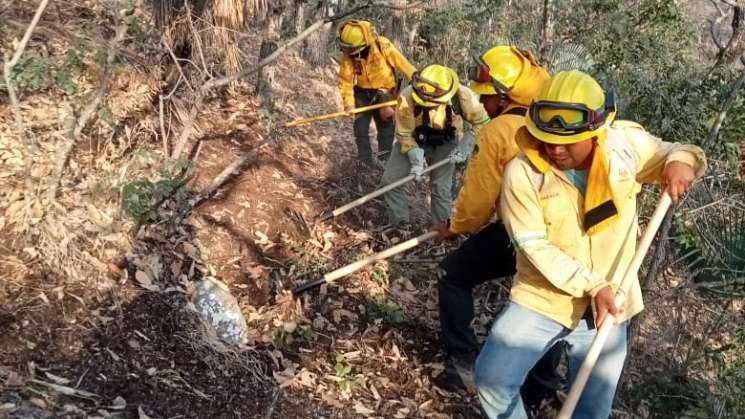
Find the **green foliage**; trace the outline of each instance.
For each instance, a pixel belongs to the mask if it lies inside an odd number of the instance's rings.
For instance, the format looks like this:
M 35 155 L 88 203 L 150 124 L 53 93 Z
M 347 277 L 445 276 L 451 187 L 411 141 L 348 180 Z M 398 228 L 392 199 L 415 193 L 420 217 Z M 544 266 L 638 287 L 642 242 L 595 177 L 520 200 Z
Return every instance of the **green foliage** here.
M 314 251 L 310 251 L 299 245 L 293 245 L 291 246 L 293 257 L 288 259 L 286 263 L 293 266 L 295 271 L 310 276 L 324 274 L 330 269 L 329 260 L 322 255 Z
M 150 149 L 143 149 L 134 150 L 129 166 L 134 171 L 140 174 L 137 178 L 126 183 L 122 189 L 121 205 L 123 213 L 131 219 L 137 222 L 147 222 L 155 220 L 157 215 L 155 208 L 158 204 L 169 198 L 178 201 L 183 201 L 189 192 L 185 186 L 186 182 L 194 166 L 193 162 L 186 160 L 164 160 L 160 152 Z
M 704 386 L 698 383 L 689 382 L 676 377 L 670 377 L 660 374 L 652 374 L 645 380 L 633 387 L 628 394 L 629 403 L 634 411 L 639 411 L 644 407 L 654 413 L 654 417 L 660 419 L 680 419 L 685 411 L 696 406 L 699 401 L 706 395 Z
M 676 241 L 680 251 L 684 256 L 688 268 L 694 275 L 696 280 L 714 285 L 719 289 L 725 291 L 743 291 L 743 286 L 737 284 L 736 280 L 745 274 L 745 210 L 734 206 L 719 206 L 715 205 L 691 215 L 683 215 L 684 220 L 678 220 L 676 227 Z M 740 194 L 745 190 L 740 187 Z
M 712 386 L 707 386 L 702 382 L 667 376 L 663 374 L 654 374 L 635 386 L 624 396 L 635 411 L 639 411 L 644 407 L 653 413 L 653 417 L 661 419 L 679 419 L 740 418 L 745 416 L 745 400 L 742 396 L 745 392 L 745 328 L 735 332 L 730 348 L 720 356 L 709 356 L 716 366 L 717 380 Z
M 138 222 L 145 222 L 152 221 L 156 218 L 155 205 L 173 195 L 176 200 L 182 200 L 188 192 L 183 188 L 184 184 L 183 180 L 169 179 L 162 179 L 152 182 L 147 179 L 138 179 L 124 185 L 122 192 L 122 210 L 126 216 Z
M 18 62 L 13 68 L 14 80 L 18 87 L 28 89 L 32 91 L 37 91 L 47 88 L 49 84 L 49 75 L 52 65 L 51 61 L 49 58 L 36 55 L 32 53 L 27 53 L 20 58 Z
M 138 222 L 146 221 L 153 216 L 152 211 L 154 183 L 146 179 L 142 179 L 127 183 L 122 190 L 122 210 L 126 216 Z
M 104 122 L 111 125 L 113 121 L 113 114 L 110 107 L 104 104 L 99 107 L 99 108 L 97 112 L 98 117 L 100 121 Z
M 367 381 L 365 376 L 361 374 L 352 374 L 352 367 L 344 357 L 344 356 L 340 354 L 336 356 L 336 362 L 334 366 L 334 370 L 337 383 L 342 392 L 350 392 L 358 387 L 365 387 Z
M 71 95 L 77 93 L 77 87 L 76 80 L 83 68 L 83 62 L 80 49 L 80 45 L 76 45 L 68 49 L 61 63 L 58 67 L 55 76 L 56 86 L 65 93 Z
M 368 312 L 373 318 L 380 319 L 385 323 L 391 325 L 395 325 L 404 321 L 404 315 L 403 308 L 394 302 L 388 300 L 383 297 L 368 300 Z
M 272 343 L 276 348 L 281 349 L 286 348 L 295 343 L 304 344 L 314 344 L 317 340 L 317 336 L 310 326 L 300 326 L 289 330 L 283 326 L 275 329 L 272 335 Z

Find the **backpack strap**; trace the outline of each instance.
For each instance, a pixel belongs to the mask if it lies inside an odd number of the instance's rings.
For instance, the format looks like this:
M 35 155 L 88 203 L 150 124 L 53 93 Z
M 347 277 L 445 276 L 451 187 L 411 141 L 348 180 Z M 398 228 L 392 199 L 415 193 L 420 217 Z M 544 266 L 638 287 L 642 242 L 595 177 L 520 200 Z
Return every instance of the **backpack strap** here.
M 459 90 L 450 101 L 450 107 L 452 107 L 452 112 L 462 117 L 463 117 L 462 108 L 460 101 L 460 99 Z
M 386 62 L 395 74 L 396 68 L 395 66 L 390 60 L 382 45 L 379 37 L 376 37 L 375 40 L 376 46 L 377 44 L 378 49 Z

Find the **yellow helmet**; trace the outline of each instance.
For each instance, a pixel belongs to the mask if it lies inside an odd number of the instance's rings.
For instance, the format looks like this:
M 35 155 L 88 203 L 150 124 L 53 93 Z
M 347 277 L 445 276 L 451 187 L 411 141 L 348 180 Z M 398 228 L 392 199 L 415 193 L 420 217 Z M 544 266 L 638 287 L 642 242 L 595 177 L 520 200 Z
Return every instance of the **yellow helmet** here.
M 609 91 L 606 95 L 600 85 L 589 75 L 577 70 L 559 72 L 551 81 L 544 86 L 536 101 L 532 102 L 526 118 L 526 127 L 530 134 L 539 141 L 554 144 L 570 144 L 580 142 L 596 136 L 604 135 L 608 126 L 614 120 L 616 113 L 616 106 L 613 92 Z
M 511 91 L 519 79 L 526 65 L 530 65 L 529 59 L 520 51 L 517 48 L 505 45 L 499 45 L 488 50 L 479 57 L 474 57 L 476 65 L 468 67 L 468 75 L 471 82 L 468 86 L 476 93 L 485 95 L 506 94 Z
M 460 83 L 457 73 L 453 70 L 447 67 L 437 64 L 430 64 L 412 76 L 411 83 L 413 89 L 412 98 L 418 105 L 426 107 L 434 107 L 448 103 L 458 90 Z
M 367 46 L 365 35 L 362 25 L 363 21 L 350 20 L 344 23 L 339 30 L 340 35 L 338 39 L 338 43 L 341 50 L 346 54 L 353 54 L 360 51 Z

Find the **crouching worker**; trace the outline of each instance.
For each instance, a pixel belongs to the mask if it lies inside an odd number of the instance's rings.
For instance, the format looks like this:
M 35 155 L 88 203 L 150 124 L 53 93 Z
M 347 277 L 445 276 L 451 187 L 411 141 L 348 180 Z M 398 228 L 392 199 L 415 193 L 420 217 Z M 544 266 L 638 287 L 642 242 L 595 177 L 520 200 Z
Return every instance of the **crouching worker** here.
M 528 106 L 550 79 L 550 75 L 535 59 L 530 52 L 522 51 L 510 46 L 503 45 L 491 48 L 476 59 L 475 65 L 469 68 L 470 88 L 480 96 L 480 100 L 492 119 L 477 133 L 476 146 L 466 168 L 464 182 L 456 201 L 453 215 L 449 221 L 433 226 L 443 240 L 463 234 L 473 234 L 460 247 L 445 258 L 439 266 L 445 271 L 438 281 L 441 336 L 447 355 L 444 371 L 437 384 L 449 390 L 470 386 L 473 382 L 471 371 L 479 348 L 471 325 L 474 315 L 473 287 L 492 279 L 507 277 L 515 274 L 515 255 L 502 221 L 493 221 L 501 187 L 504 167 L 519 151 L 514 139 L 519 128 L 523 127 Z M 556 371 L 562 355 L 560 344 L 534 368 L 525 387 L 529 402 L 540 402 L 544 395 L 555 392 L 562 383 Z
M 396 71 L 408 80 L 416 70 L 388 39 L 378 35 L 369 21 L 351 20 L 340 25 L 338 43 L 344 54 L 341 60 L 338 81 L 344 109 L 348 111 L 361 107 L 396 99 L 397 78 Z M 393 109 L 389 107 L 356 114 L 354 122 L 354 133 L 359 160 L 374 167 L 377 161 L 372 154 L 369 133 L 371 118 L 375 123 L 377 132 L 378 154 L 386 158 L 391 149 L 394 134 Z
M 447 158 L 454 154 L 468 155 L 471 150 L 460 150 L 454 122 L 455 117 L 471 124 L 474 134 L 490 120 L 476 94 L 467 87 L 460 85 L 459 79 L 455 71 L 441 65 L 431 64 L 412 76 L 412 85 L 402 91 L 399 97 L 395 118 L 396 122 L 395 133 L 396 141 L 384 171 L 382 185 L 386 185 L 410 174 L 415 175 L 418 182 L 423 179 L 422 173 L 426 162 L 432 164 Z M 433 223 L 441 223 L 449 219 L 452 208 L 452 186 L 454 166 L 452 162 L 437 168 L 430 172 L 431 195 L 431 214 Z M 392 225 L 409 222 L 409 205 L 406 193 L 401 187 L 386 193 L 385 198 L 389 221 Z M 461 147 L 469 147 L 465 142 Z
M 608 418 L 626 354 L 626 322 L 643 309 L 639 280 L 633 281 L 623 307 L 615 309 L 614 294 L 635 252 L 637 233 L 636 196 L 641 188 L 639 183 L 660 183 L 675 201 L 706 168 L 705 156 L 699 147 L 664 142 L 648 133 L 640 125 L 626 121 L 614 121 L 616 110 L 612 92 L 605 93 L 595 80 L 580 71 L 558 73 L 530 106 L 524 127 L 518 130 L 516 140 L 521 153 L 506 166 L 499 204 L 501 218 L 517 250 L 517 270 L 508 305 L 496 320 L 476 361 L 475 376 L 482 407 L 490 418 L 526 418 L 519 390 L 527 373 L 556 341 L 567 341 L 570 382 L 578 370 L 596 334 L 595 329 L 609 313 L 614 315 L 617 323 L 611 330 L 578 404 L 573 418 Z

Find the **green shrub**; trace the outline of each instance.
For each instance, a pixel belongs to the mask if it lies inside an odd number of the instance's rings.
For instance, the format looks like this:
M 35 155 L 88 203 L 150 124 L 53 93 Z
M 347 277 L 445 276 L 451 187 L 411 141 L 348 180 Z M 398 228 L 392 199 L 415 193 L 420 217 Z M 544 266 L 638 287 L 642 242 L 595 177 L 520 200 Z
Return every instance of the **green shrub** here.
M 378 298 L 368 300 L 368 312 L 370 316 L 376 319 L 381 319 L 385 324 L 395 325 L 404 321 L 404 315 L 403 308 L 394 302 L 386 300 L 383 296 Z
M 13 68 L 14 80 L 18 87 L 34 91 L 43 90 L 49 86 L 49 76 L 52 66 L 51 60 L 46 57 L 42 57 L 29 52 L 22 55 L 18 62 Z

